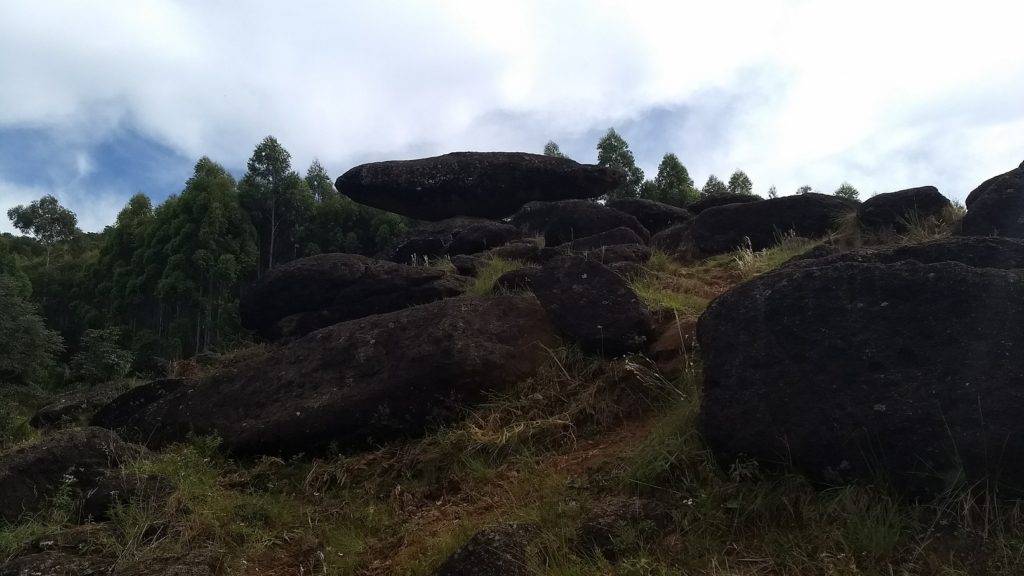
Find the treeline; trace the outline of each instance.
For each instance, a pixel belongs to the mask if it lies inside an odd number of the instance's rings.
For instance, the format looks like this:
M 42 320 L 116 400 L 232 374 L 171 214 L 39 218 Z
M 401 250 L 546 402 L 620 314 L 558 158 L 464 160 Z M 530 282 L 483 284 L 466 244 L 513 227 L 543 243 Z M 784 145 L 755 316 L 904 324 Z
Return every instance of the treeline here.
M 242 180 L 236 181 L 227 170 L 209 158 L 200 158 L 182 191 L 156 206 L 144 193 L 132 196 L 113 224 L 98 234 L 80 232 L 75 215 L 51 196 L 11 209 L 8 214 L 15 227 L 32 237 L 5 234 L 0 239 L 0 298 L 24 317 L 29 300 L 61 338 L 67 360 L 81 351 L 82 336 L 115 338 L 117 345 L 131 352 L 139 370 L 153 357 L 176 359 L 233 346 L 246 337 L 238 318 L 238 301 L 243 287 L 280 263 L 322 252 L 377 253 L 408 227 L 407 221 L 400 216 L 356 204 L 338 193 L 324 167 L 315 159 L 303 177 L 292 168 L 290 154 L 271 136 L 256 145 Z M 37 325 L 8 314 L 20 327 Z

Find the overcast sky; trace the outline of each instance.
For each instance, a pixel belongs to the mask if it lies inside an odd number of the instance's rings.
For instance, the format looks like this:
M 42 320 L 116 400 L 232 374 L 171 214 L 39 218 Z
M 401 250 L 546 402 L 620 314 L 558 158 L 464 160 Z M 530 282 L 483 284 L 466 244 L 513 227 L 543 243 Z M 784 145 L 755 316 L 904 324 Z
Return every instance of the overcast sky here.
M 141 190 L 158 201 L 181 190 L 197 159 L 206 154 L 240 176 L 256 143 L 274 134 L 291 153 L 300 173 L 317 156 L 333 176 L 366 161 L 429 156 L 456 150 L 517 150 L 537 152 L 552 138 L 576 161 L 596 162 L 596 142 L 610 126 L 622 133 L 651 179 L 662 154 L 675 151 L 700 186 L 711 172 L 725 179 L 737 167 L 746 171 L 762 196 L 772 184 L 786 195 L 805 183 L 827 193 L 849 180 L 863 195 L 928 184 L 959 200 L 986 177 L 1017 167 L 1024 158 L 1024 3 L 1006 0 L 961 2 L 884 0 L 838 1 L 765 0 L 734 2 L 480 0 L 289 2 L 170 0 L 3 0 L 0 4 L 0 210 L 52 193 L 78 214 L 83 229 L 97 231 L 110 224 L 129 196 Z M 12 229 L 3 217 L 0 232 Z

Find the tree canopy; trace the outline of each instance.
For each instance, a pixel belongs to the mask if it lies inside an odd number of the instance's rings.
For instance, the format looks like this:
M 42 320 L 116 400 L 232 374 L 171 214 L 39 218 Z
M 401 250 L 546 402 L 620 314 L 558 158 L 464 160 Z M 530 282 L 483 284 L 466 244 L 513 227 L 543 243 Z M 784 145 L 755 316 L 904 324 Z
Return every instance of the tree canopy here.
M 597 145 L 598 155 L 598 165 L 620 170 L 626 174 L 627 179 L 624 185 L 608 194 L 608 198 L 623 198 L 638 197 L 644 180 L 644 173 L 637 165 L 633 154 L 626 142 L 613 128 L 609 128 L 605 136 L 601 138 Z
M 736 170 L 730 177 L 727 186 L 729 192 L 735 194 L 753 195 L 753 185 L 751 180 L 743 170 Z
M 701 190 L 701 196 L 706 197 L 716 195 L 727 194 L 729 190 L 725 183 L 720 180 L 713 174 L 711 174 Z
M 700 193 L 695 189 L 694 183 L 686 168 L 675 154 L 669 153 L 664 155 L 658 167 L 658 171 L 654 180 L 645 182 L 641 190 L 641 197 L 676 206 L 682 207 L 695 201 Z

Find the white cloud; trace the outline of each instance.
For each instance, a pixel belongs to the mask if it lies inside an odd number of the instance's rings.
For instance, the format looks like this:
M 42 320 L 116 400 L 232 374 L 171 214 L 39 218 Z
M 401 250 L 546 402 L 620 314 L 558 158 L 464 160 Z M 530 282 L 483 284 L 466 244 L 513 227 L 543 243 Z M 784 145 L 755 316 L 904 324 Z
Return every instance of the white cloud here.
M 317 155 L 334 174 L 362 161 L 471 149 L 539 149 L 548 138 L 571 140 L 612 125 L 626 125 L 661 107 L 685 109 L 688 116 L 653 136 L 684 159 L 698 183 L 712 171 L 724 177 L 737 167 L 747 170 L 761 193 L 772 183 L 785 193 L 806 182 L 827 191 L 847 179 L 866 192 L 932 183 L 958 199 L 983 178 L 1016 166 L 1024 156 L 1024 58 L 1020 58 L 1019 31 L 1024 5 L 997 0 L 962 3 L 874 0 L 853 3 L 801 0 L 697 2 L 626 1 L 414 2 L 296 2 L 278 3 L 113 0 L 100 4 L 64 0 L 6 5 L 0 28 L 0 127 L 39 126 L 59 130 L 71 147 L 99 141 L 124 122 L 190 158 L 206 154 L 230 166 L 241 166 L 261 137 L 274 133 L 302 167 Z M 660 151 L 639 158 L 652 173 Z M 728 108 L 708 99 L 710 94 L 735 104 Z M 84 161 L 81 172 L 99 168 Z

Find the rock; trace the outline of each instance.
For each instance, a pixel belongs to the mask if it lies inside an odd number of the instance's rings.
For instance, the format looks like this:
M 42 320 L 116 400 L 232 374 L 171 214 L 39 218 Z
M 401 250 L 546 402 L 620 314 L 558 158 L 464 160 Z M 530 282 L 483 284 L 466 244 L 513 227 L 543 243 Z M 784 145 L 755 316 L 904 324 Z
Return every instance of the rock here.
M 758 202 L 764 199 L 755 195 L 727 193 L 725 194 L 717 194 L 705 197 L 687 206 L 687 210 L 694 214 L 699 214 L 709 208 L 733 204 Z
M 143 452 L 140 447 L 127 444 L 111 431 L 94 427 L 63 429 L 35 443 L 18 449 L 0 456 L 0 519 L 13 523 L 25 514 L 30 514 L 41 510 L 52 496 L 65 484 L 77 491 L 90 489 L 112 467 L 123 461 L 140 456 Z
M 120 382 L 113 382 L 87 389 L 67 393 L 59 396 L 49 403 L 38 409 L 29 422 L 33 428 L 43 428 L 63 424 L 73 424 L 86 421 L 92 416 L 94 412 L 111 401 L 125 390 L 125 384 Z
M 119 472 L 111 472 L 96 481 L 96 485 L 84 493 L 80 507 L 82 519 L 97 522 L 111 520 L 111 513 L 118 505 L 127 506 L 134 503 L 148 510 L 165 507 L 175 489 L 174 485 L 162 477 Z
M 589 259 L 595 260 L 607 266 L 614 264 L 625 262 L 638 264 L 647 262 L 650 258 L 651 254 L 651 250 L 645 246 L 629 244 L 607 246 L 583 253 Z
M 527 234 L 544 234 L 546 246 L 557 246 L 576 239 L 588 237 L 620 227 L 626 227 L 634 231 L 646 243 L 651 235 L 633 216 L 598 203 L 582 200 L 566 200 L 566 201 L 546 203 L 534 202 L 525 206 L 512 217 L 511 223 L 519 227 Z
M 686 209 L 650 200 L 639 198 L 624 198 L 607 201 L 607 206 L 634 216 L 647 230 L 653 234 L 673 226 L 690 221 L 694 214 Z
M 406 264 L 416 263 L 425 256 L 434 257 L 445 255 L 474 254 L 495 247 L 502 246 L 521 237 L 519 229 L 508 224 L 477 218 L 452 218 L 441 221 L 424 223 L 406 231 L 396 243 L 395 247 L 386 251 L 386 259 L 394 262 Z
M 520 269 L 512 270 L 503 274 L 496 279 L 494 286 L 494 293 L 527 291 L 531 288 L 533 280 L 540 271 L 540 267 L 529 266 Z
M 660 373 L 668 378 L 676 377 L 683 373 L 687 367 L 697 359 L 696 338 L 696 319 L 687 317 L 666 324 L 659 332 L 659 336 L 655 340 L 648 351 L 648 357 L 655 362 Z
M 859 207 L 858 220 L 863 227 L 874 230 L 890 230 L 902 233 L 908 229 L 908 220 L 914 218 L 925 219 L 930 217 L 941 218 L 944 212 L 952 207 L 951 202 L 932 185 L 893 192 L 879 194 L 864 201 Z
M 105 576 L 111 573 L 113 561 L 101 558 L 81 557 L 61 552 L 42 552 L 12 559 L 6 562 L 0 563 L 0 576 Z
M 541 307 L 530 297 L 494 297 L 483 299 L 467 297 L 440 301 L 333 325 L 209 376 L 195 386 L 164 397 L 132 415 L 120 429 L 153 447 L 187 439 L 188 434 L 217 434 L 228 452 L 241 455 L 312 453 L 334 445 L 347 453 L 397 438 L 421 435 L 435 423 L 449 422 L 492 393 L 506 389 L 533 374 L 547 357 L 544 347 L 556 344 L 554 332 Z
M 580 345 L 584 352 L 601 354 L 610 357 L 640 351 L 645 345 L 651 330 L 650 318 L 644 306 L 625 280 L 617 274 L 595 260 L 579 256 L 560 256 L 547 262 L 532 283 L 532 290 L 558 329 L 568 337 Z
M 485 258 L 492 257 L 534 264 L 541 264 L 554 257 L 560 255 L 560 251 L 554 248 L 540 247 L 536 242 L 525 240 L 524 241 L 514 242 L 502 247 L 496 248 L 480 255 L 478 255 Z
M 645 268 L 641 265 L 635 262 L 623 261 L 615 262 L 605 265 L 610 269 L 628 282 L 639 277 L 643 276 L 646 272 Z
M 1024 162 L 1019 167 L 1006 173 L 990 178 L 969 194 L 966 200 L 968 211 L 962 222 L 962 234 L 968 236 L 981 236 L 996 235 L 1017 238 L 1024 238 Z
M 447 253 L 451 255 L 466 254 L 475 254 L 495 247 L 502 246 L 513 240 L 521 238 L 522 234 L 519 229 L 509 224 L 488 221 L 473 224 L 454 236 L 452 242 L 447 248 Z
M 583 252 L 598 249 L 606 246 L 619 245 L 644 245 L 644 240 L 632 230 L 626 227 L 619 227 L 598 234 L 578 239 L 558 247 L 573 252 Z
M 341 175 L 336 182 L 337 189 L 357 202 L 421 220 L 439 220 L 459 215 L 498 218 L 508 216 L 528 202 L 592 198 L 600 196 L 624 184 L 626 175 L 619 171 L 593 165 L 583 165 L 568 159 L 523 153 L 497 152 L 457 152 L 436 157 L 414 160 L 377 162 L 358 166 Z
M 258 331 L 266 338 L 296 337 L 342 321 L 383 313 L 458 295 L 464 291 L 466 283 L 438 269 L 403 265 L 369 258 L 359 255 L 334 253 L 302 258 L 277 267 L 266 274 L 242 296 L 240 307 L 241 320 L 244 327 Z
M 1024 485 L 1024 461 L 1007 455 L 1024 453 L 1024 397 L 1020 390 L 1024 368 L 1024 330 L 1024 270 L 971 266 L 963 254 L 992 250 L 956 239 L 950 244 L 932 243 L 903 253 L 935 262 L 929 263 L 874 252 L 867 262 L 856 262 L 857 253 L 841 254 L 759 276 L 716 299 L 699 320 L 698 333 L 705 375 L 700 421 L 703 437 L 719 463 L 727 467 L 738 459 L 753 459 L 764 465 L 792 466 L 814 480 L 825 483 L 886 479 L 901 492 L 917 497 L 934 497 L 963 482 L 988 481 L 1010 493 Z M 1017 253 L 1003 258 L 989 257 L 983 264 L 1019 264 Z
M 837 219 L 855 209 L 853 202 L 833 196 L 811 193 L 749 203 L 724 205 L 704 210 L 695 218 L 692 230 L 693 243 L 702 254 L 711 255 L 729 252 L 745 245 L 747 237 L 753 250 L 761 250 L 774 246 L 782 235 L 792 232 L 801 237 L 814 238 L 826 235 L 835 225 Z
M 652 236 L 650 244 L 653 248 L 660 250 L 673 255 L 679 255 L 689 258 L 693 250 L 692 227 L 692 222 L 688 222 L 670 227 Z
M 976 268 L 1018 269 L 1024 267 L 1024 240 L 996 237 L 954 237 L 913 244 L 876 249 L 864 249 L 835 253 L 824 249 L 819 252 L 817 258 L 804 257 L 792 259 L 783 265 L 788 268 L 813 268 L 842 263 L 872 263 L 889 264 L 911 260 L 926 264 L 946 262 L 957 262 Z
M 390 261 L 403 264 L 422 264 L 424 257 L 438 257 L 445 254 L 447 246 L 452 239 L 436 236 L 421 236 L 403 239 L 387 253 L 386 258 Z
M 526 576 L 533 573 L 529 564 L 530 547 L 533 536 L 533 530 L 521 524 L 504 524 L 486 528 L 473 535 L 470 540 L 447 559 L 433 572 L 433 576 Z
M 153 381 L 136 387 L 120 395 L 94 413 L 89 425 L 114 430 L 124 429 L 133 416 L 147 406 L 169 395 L 193 388 L 199 381 L 191 378 L 171 378 Z M 133 437 L 139 437 L 136 433 Z
M 480 268 L 484 262 L 482 258 L 470 255 L 463 254 L 450 257 L 450 261 L 459 275 L 470 277 L 475 277 L 478 273 Z
M 622 555 L 639 550 L 643 545 L 657 539 L 659 534 L 672 525 L 672 515 L 659 503 L 648 499 L 613 497 L 597 502 L 584 517 L 576 533 L 576 548 L 583 554 L 588 555 L 596 553 L 613 562 Z

